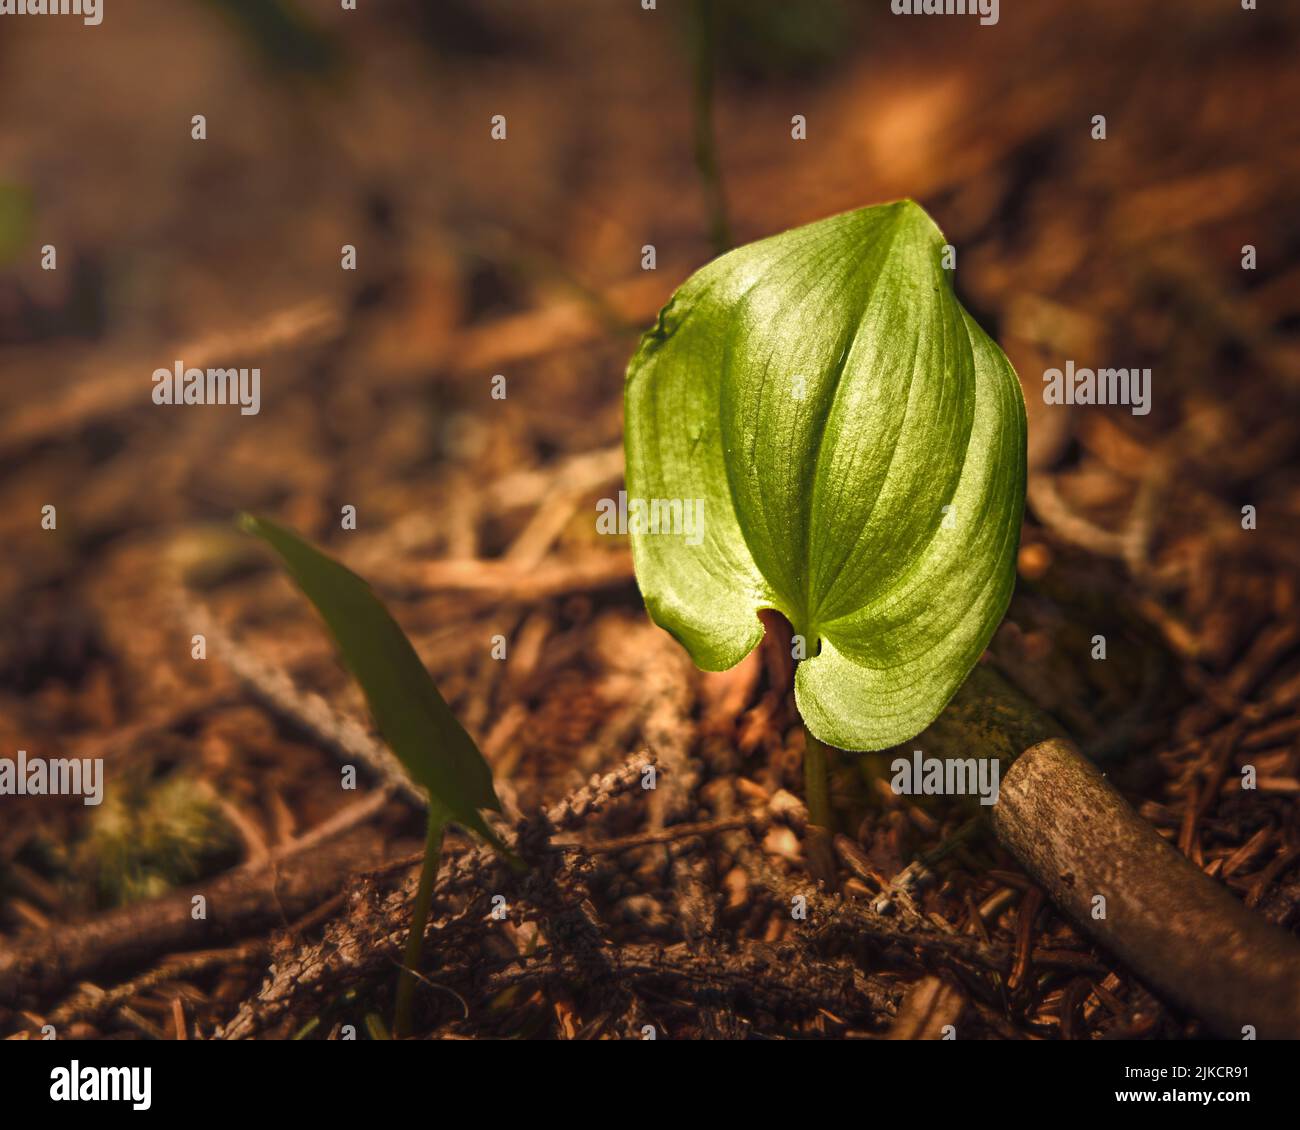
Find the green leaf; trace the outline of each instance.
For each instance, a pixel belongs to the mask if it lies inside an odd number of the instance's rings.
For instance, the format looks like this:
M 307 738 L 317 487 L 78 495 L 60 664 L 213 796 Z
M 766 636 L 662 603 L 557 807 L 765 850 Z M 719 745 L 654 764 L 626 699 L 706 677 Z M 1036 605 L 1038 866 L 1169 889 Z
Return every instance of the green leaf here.
M 338 646 L 345 665 L 359 683 L 380 733 L 414 780 L 428 790 L 434 815 L 441 815 L 474 830 L 499 848 L 500 842 L 481 817 L 479 809 L 500 810 L 489 765 L 446 703 L 401 628 L 364 580 L 287 529 L 271 521 L 245 514 L 240 516 L 240 527 L 266 541 L 283 561 L 292 577 L 319 612 Z
M 1004 355 L 958 304 L 942 260 L 945 239 L 922 208 L 905 201 L 839 215 L 737 249 L 702 268 L 676 292 L 631 359 L 624 394 L 629 523 L 637 578 L 652 618 L 681 641 L 699 667 L 718 671 L 737 664 L 763 636 L 758 610 L 779 609 L 807 642 L 796 676 L 796 702 L 812 734 L 830 745 L 861 750 L 888 748 L 915 735 L 940 713 L 986 646 L 1010 599 L 1025 489 L 1025 414 L 1018 379 Z M 689 513 L 703 499 L 703 537 L 664 530 L 675 499 Z M 658 510 L 657 533 L 647 521 Z

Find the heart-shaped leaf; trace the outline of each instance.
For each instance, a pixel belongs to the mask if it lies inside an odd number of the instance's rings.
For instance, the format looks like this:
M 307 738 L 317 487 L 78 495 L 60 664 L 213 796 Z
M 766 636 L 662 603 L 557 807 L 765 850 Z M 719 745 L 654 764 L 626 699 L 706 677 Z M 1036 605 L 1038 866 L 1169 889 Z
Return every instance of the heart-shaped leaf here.
M 287 529 L 267 519 L 242 514 L 240 526 L 265 541 L 277 552 L 295 581 L 319 612 L 338 646 L 344 664 L 359 683 L 381 735 L 415 781 L 428 789 L 435 818 L 451 819 L 478 832 L 496 846 L 500 843 L 480 815 L 480 809 L 500 810 L 489 765 L 443 699 L 405 634 L 364 580 Z
M 986 646 L 1010 599 L 1025 489 L 1025 412 L 1018 381 L 1007 359 L 958 304 L 943 262 L 945 239 L 921 207 L 905 201 L 846 213 L 739 248 L 703 267 L 676 292 L 630 362 L 624 397 L 629 524 L 637 577 L 652 618 L 681 641 L 699 667 L 720 671 L 740 661 L 762 638 L 759 609 L 782 611 L 805 642 L 807 657 L 796 670 L 796 703 L 815 737 L 843 749 L 886 749 L 915 735 L 941 711 Z M 677 515 L 703 515 L 702 533 Z

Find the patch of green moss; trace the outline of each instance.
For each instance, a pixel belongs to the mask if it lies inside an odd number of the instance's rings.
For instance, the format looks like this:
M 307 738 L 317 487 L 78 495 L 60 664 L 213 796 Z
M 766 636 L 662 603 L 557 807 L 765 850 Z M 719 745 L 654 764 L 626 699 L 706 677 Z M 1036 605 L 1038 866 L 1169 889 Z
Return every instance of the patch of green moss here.
M 33 205 L 30 192 L 22 187 L 0 182 L 0 264 L 7 264 L 15 259 L 29 238 L 33 215 Z
M 77 870 L 86 877 L 100 906 L 116 906 L 151 898 L 226 868 L 239 860 L 239 841 L 208 787 L 183 773 L 175 773 L 158 781 L 124 782 L 106 791 L 104 803 L 94 810 L 88 833 L 77 849 Z

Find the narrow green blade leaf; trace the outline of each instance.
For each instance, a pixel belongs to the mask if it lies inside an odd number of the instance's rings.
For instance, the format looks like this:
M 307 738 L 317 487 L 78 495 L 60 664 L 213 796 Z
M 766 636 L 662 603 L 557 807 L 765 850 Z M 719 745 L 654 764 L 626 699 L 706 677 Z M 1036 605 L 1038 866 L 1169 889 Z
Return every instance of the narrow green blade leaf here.
M 795 682 L 798 706 L 815 737 L 844 749 L 881 749 L 913 737 L 939 713 L 987 644 L 1010 599 L 1025 487 L 1025 416 L 1018 380 L 1003 354 L 959 306 L 942 263 L 944 237 L 919 205 L 908 201 L 846 213 L 740 248 L 705 266 L 678 290 L 630 362 L 625 395 L 628 507 L 636 574 L 652 617 L 685 645 L 698 665 L 714 671 L 737 664 L 762 638 L 759 609 L 779 609 L 807 643 Z M 700 512 L 704 531 L 664 530 L 672 514 Z
M 413 778 L 429 791 L 432 806 L 461 824 L 478 832 L 495 845 L 499 843 L 480 815 L 479 809 L 500 810 L 490 769 L 480 751 L 446 704 L 408 639 L 365 580 L 282 526 L 263 518 L 241 514 L 240 527 L 266 541 L 282 559 L 293 579 L 320 613 L 339 648 L 343 662 L 360 685 L 380 733 Z

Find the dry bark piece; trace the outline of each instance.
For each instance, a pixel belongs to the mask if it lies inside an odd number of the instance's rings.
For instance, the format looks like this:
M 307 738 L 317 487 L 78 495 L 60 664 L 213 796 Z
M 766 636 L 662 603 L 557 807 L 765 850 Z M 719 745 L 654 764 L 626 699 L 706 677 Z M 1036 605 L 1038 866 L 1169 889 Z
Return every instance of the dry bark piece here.
M 937 976 L 926 976 L 909 989 L 889 1030 L 888 1038 L 892 1040 L 942 1040 L 948 1028 L 955 1027 L 966 1005 L 965 995 L 958 989 L 948 984 Z
M 1259 1038 L 1300 1039 L 1300 942 L 1251 911 L 1167 844 L 1072 744 L 1055 738 L 1028 748 L 1007 772 L 991 816 L 998 837 L 1071 919 L 1153 986 L 1225 1037 L 1240 1038 L 1249 1025 Z M 1094 898 L 1105 896 L 1105 918 L 1093 918 Z

